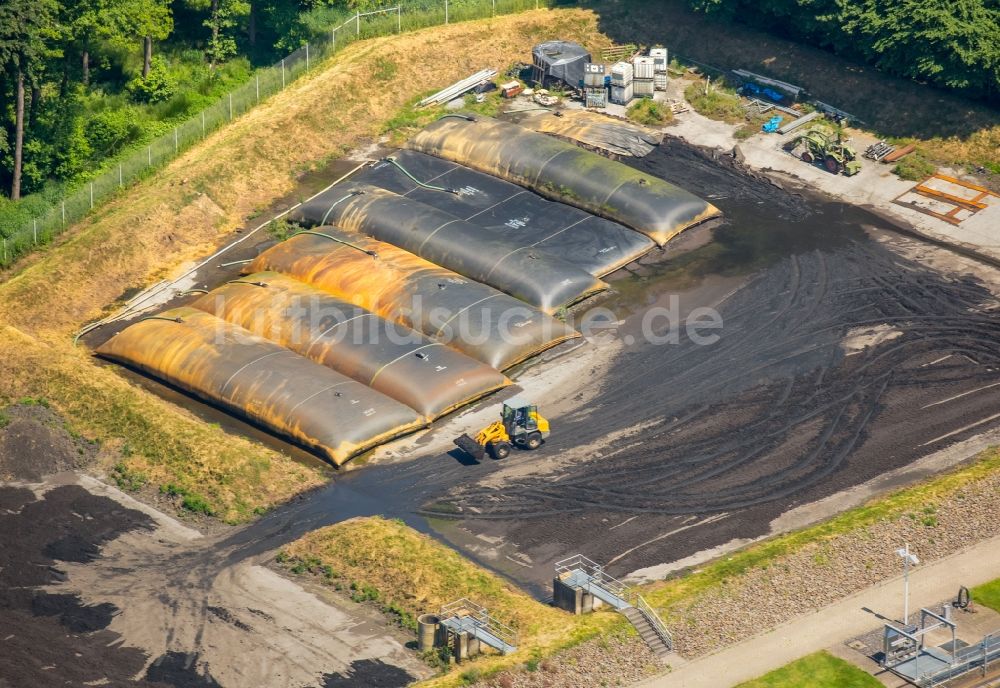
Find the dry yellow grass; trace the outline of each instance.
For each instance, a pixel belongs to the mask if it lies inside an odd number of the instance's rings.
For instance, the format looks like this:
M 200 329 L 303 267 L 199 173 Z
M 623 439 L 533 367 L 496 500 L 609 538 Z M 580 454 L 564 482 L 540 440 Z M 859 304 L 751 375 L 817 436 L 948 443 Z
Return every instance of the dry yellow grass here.
M 309 571 L 318 575 L 328 584 L 346 589 L 375 600 L 384 609 L 396 614 L 409 626 L 419 614 L 436 612 L 442 605 L 463 597 L 486 607 L 503 622 L 513 625 L 519 632 L 518 651 L 506 657 L 490 655 L 462 665 L 462 672 L 472 668 L 486 675 L 571 645 L 612 629 L 622 629 L 625 625 L 624 618 L 611 611 L 575 616 L 536 601 L 498 576 L 475 565 L 450 548 L 405 526 L 402 522 L 375 517 L 353 519 L 312 532 L 285 548 L 279 557 L 286 566 L 297 572 Z M 421 685 L 440 687 L 453 685 L 461 681 L 458 670 Z
M 70 230 L 57 243 L 8 271 L 0 293 L 0 401 L 43 396 L 62 414 L 73 431 L 123 450 L 118 470 L 160 486 L 174 485 L 203 497 L 213 511 L 231 521 L 243 520 L 325 480 L 324 471 L 304 466 L 257 443 L 232 436 L 120 376 L 115 369 L 96 365 L 85 350 L 72 347 L 72 334 L 85 323 L 103 315 L 126 293 L 179 273 L 182 266 L 227 242 L 248 217 L 294 191 L 298 172 L 320 161 L 336 158 L 378 135 L 388 120 L 419 93 L 443 86 L 489 65 L 502 68 L 529 55 L 531 46 L 540 40 L 560 36 L 597 46 L 609 42 L 598 34 L 594 14 L 579 10 L 543 10 L 355 43 L 282 92 L 192 148 L 159 173 L 133 187 Z M 391 79 L 372 84 L 370 74 L 390 62 L 397 66 Z

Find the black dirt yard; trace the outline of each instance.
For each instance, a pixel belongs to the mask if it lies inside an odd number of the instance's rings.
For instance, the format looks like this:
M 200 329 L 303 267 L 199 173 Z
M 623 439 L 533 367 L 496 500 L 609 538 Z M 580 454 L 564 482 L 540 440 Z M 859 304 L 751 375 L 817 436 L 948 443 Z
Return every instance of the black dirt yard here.
M 468 554 L 543 593 L 555 560 L 579 552 L 606 564 L 618 575 L 679 560 L 733 541 L 767 535 L 774 519 L 796 508 L 906 466 L 917 459 L 1000 424 L 997 299 L 986 279 L 1000 280 L 994 269 L 972 264 L 941 249 L 911 240 L 869 211 L 790 190 L 743 169 L 733 158 L 671 140 L 637 165 L 712 201 L 728 218 L 710 243 L 681 256 L 651 256 L 612 277 L 616 294 L 595 301 L 613 314 L 611 336 L 621 347 L 605 367 L 595 366 L 575 397 L 537 400 L 550 414 L 554 433 L 539 451 L 514 453 L 508 460 L 472 463 L 455 451 L 369 467 L 339 478 L 333 486 L 253 527 L 261 533 L 309 514 L 325 521 L 351 515 L 388 512 L 439 534 Z M 717 342 L 699 346 L 681 330 L 678 343 L 650 344 L 642 334 L 642 321 L 654 306 L 667 306 L 672 295 L 679 297 L 681 314 L 700 306 L 715 306 L 723 321 Z M 668 320 L 652 320 L 655 336 L 667 335 Z

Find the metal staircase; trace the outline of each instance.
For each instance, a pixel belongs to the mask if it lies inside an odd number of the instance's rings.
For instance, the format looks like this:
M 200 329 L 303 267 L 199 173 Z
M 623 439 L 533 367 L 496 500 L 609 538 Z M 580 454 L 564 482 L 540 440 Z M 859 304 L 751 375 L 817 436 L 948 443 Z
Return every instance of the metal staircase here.
M 644 641 L 655 655 L 660 658 L 670 653 L 673 648 L 672 637 L 664 624 L 655 611 L 642 596 L 629 589 L 627 585 L 606 573 L 602 566 L 579 554 L 555 563 L 555 570 L 560 581 L 571 588 L 583 590 L 620 612 L 630 621 Z

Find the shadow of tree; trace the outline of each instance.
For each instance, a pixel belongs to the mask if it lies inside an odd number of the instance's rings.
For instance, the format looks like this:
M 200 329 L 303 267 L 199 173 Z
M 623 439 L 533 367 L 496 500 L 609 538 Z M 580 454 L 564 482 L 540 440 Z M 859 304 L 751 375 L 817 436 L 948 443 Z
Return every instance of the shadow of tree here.
M 815 97 L 850 113 L 873 129 L 886 136 L 928 138 L 953 136 L 965 138 L 983 129 L 1000 125 L 1000 112 L 983 103 L 971 101 L 941 89 L 888 75 L 867 64 L 849 60 L 822 49 L 801 44 L 740 24 L 736 24 L 687 10 L 684 0 L 600 0 L 582 4 L 598 14 L 600 31 L 618 43 L 663 44 L 674 54 L 709 64 L 724 70 L 743 68 L 803 86 Z

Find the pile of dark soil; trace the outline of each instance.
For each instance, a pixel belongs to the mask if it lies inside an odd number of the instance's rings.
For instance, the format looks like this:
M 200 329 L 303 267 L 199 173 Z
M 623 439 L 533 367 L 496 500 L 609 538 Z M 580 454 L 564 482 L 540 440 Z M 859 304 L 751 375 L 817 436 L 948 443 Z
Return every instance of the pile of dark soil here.
M 83 685 L 212 687 L 218 684 L 196 671 L 196 662 L 167 657 L 150 669 L 145 680 L 132 680 L 143 673 L 149 658 L 139 649 L 122 646 L 120 637 L 107 629 L 119 609 L 108 603 L 86 604 L 76 595 L 43 590 L 67 579 L 58 562 L 89 563 L 100 557 L 102 546 L 126 532 L 153 528 L 154 522 L 145 513 L 125 508 L 109 498 L 96 496 L 76 485 L 60 486 L 48 491 L 40 498 L 26 488 L 0 485 L 0 628 L 5 629 L 0 635 L 0 686 L 79 686 Z M 24 425 L 35 423 L 48 432 L 46 424 L 28 420 Z
M 39 404 L 21 404 L 11 406 L 0 411 L 0 481 L 19 480 L 37 482 L 44 476 L 84 466 L 90 463 L 97 453 L 97 446 L 70 435 L 59 416 L 47 407 Z

